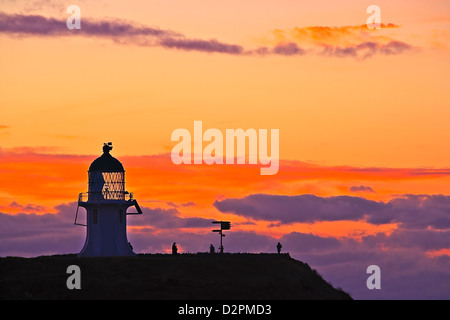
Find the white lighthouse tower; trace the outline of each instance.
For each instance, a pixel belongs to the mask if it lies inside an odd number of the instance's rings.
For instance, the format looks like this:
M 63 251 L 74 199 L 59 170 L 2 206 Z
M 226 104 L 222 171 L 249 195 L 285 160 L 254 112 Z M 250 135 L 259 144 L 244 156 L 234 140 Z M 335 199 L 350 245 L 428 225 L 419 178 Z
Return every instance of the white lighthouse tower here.
M 122 164 L 115 158 L 110 155 L 112 148 L 112 143 L 105 143 L 103 147 L 103 155 L 93 161 L 89 168 L 88 175 L 88 192 L 79 194 L 78 206 L 85 208 L 87 213 L 86 218 L 87 233 L 85 243 L 79 255 L 81 257 L 108 256 L 130 256 L 135 255 L 130 244 L 127 239 L 126 228 L 126 216 L 129 214 L 143 214 L 136 200 L 133 198 L 132 193 L 125 192 L 125 171 Z M 128 214 L 127 209 L 132 206 L 136 207 L 137 212 Z M 75 224 L 77 224 L 78 208 L 75 219 Z

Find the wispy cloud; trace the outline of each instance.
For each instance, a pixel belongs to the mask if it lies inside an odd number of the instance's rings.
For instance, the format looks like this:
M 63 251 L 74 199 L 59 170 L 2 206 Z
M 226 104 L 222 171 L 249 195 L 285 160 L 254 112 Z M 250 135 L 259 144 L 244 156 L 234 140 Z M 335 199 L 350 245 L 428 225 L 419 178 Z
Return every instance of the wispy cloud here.
M 275 42 L 283 42 L 294 41 L 308 44 L 312 43 L 317 44 L 323 44 L 344 46 L 353 45 L 356 43 L 368 41 L 368 39 L 379 40 L 388 38 L 379 33 L 387 29 L 395 29 L 401 26 L 391 23 L 387 24 L 381 24 L 379 29 L 369 29 L 366 24 L 361 25 L 345 26 L 316 26 L 296 27 L 288 29 L 274 29 L 268 39 Z
M 77 29 L 69 30 L 66 24 L 66 20 L 36 15 L 10 14 L 0 12 L 0 33 L 42 36 L 70 36 L 76 35 L 106 37 L 124 37 L 147 36 L 161 37 L 164 36 L 174 36 L 180 34 L 167 30 L 163 30 L 156 27 L 151 27 L 139 25 L 133 22 L 128 22 L 123 20 L 115 19 L 94 20 L 83 18 L 82 23 L 82 28 L 78 30 Z
M 165 38 L 160 41 L 160 45 L 166 48 L 183 50 L 190 51 L 214 52 L 231 54 L 238 55 L 243 53 L 245 49 L 241 46 L 232 44 L 226 44 L 214 39 L 210 40 L 190 39 Z
M 305 48 L 323 56 L 336 57 L 350 57 L 362 59 L 369 58 L 376 54 L 387 55 L 396 55 L 405 53 L 414 49 L 412 45 L 406 43 L 395 39 L 385 33 L 385 30 L 400 28 L 400 26 L 392 23 L 380 25 L 380 29 L 369 29 L 366 25 L 344 26 L 318 26 L 296 27 L 289 29 L 275 29 L 265 38 L 260 41 L 267 43 L 274 43 L 278 45 L 287 43 L 300 44 Z
M 365 42 L 352 46 L 341 47 L 337 46 L 323 45 L 323 50 L 321 53 L 322 55 L 338 57 L 350 57 L 359 58 L 363 59 L 371 57 L 376 54 L 389 55 L 396 55 L 413 50 L 412 46 L 406 43 L 398 41 L 391 41 L 386 44 L 383 44 L 371 41 L 372 42 Z
M 393 40 L 386 42 L 380 42 L 378 38 L 370 37 L 362 37 L 361 33 L 366 33 L 368 29 L 361 26 L 339 27 L 315 27 L 295 28 L 289 32 L 278 30 L 274 31 L 275 43 L 254 48 L 246 48 L 242 45 L 224 42 L 216 39 L 201 39 L 188 37 L 182 33 L 157 27 L 138 24 L 134 22 L 117 19 L 107 19 L 97 20 L 86 18 L 82 18 L 82 26 L 80 30 L 68 30 L 64 19 L 60 19 L 38 15 L 10 14 L 0 12 L 0 33 L 11 35 L 49 37 L 78 36 L 106 38 L 120 44 L 159 47 L 184 51 L 192 51 L 235 55 L 256 56 L 276 55 L 287 56 L 301 56 L 309 52 L 323 56 L 367 58 L 376 54 L 393 55 L 400 54 L 413 49 L 410 45 L 403 42 Z M 307 51 L 303 46 L 312 43 L 319 50 Z M 338 41 L 335 39 L 357 39 L 358 43 Z M 394 28 L 399 27 L 390 23 L 389 25 L 382 25 L 383 28 Z M 345 44 L 336 46 L 337 42 Z
M 48 209 L 46 207 L 39 205 L 31 204 L 23 205 L 17 202 L 18 201 L 14 201 L 7 205 L 0 205 L 0 211 L 11 213 L 35 213 L 46 212 L 44 211 Z
M 359 186 L 352 186 L 348 189 L 352 192 L 363 192 L 376 193 L 372 187 L 368 186 L 361 185 Z

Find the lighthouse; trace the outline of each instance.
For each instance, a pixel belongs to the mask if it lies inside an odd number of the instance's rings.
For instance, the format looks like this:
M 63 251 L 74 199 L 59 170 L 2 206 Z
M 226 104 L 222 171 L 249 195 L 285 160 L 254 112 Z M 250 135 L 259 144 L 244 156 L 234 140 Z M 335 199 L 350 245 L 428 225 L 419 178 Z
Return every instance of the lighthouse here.
M 87 227 L 85 244 L 78 256 L 83 257 L 108 256 L 131 256 L 135 255 L 130 244 L 127 239 L 126 222 L 127 215 L 132 214 L 143 214 L 133 195 L 125 190 L 125 171 L 123 166 L 120 161 L 109 154 L 112 149 L 112 142 L 103 144 L 103 154 L 92 162 L 89 168 L 88 175 L 88 193 L 79 193 L 78 206 L 86 209 L 86 222 L 85 226 Z M 127 209 L 134 206 L 138 212 L 127 212 Z M 78 213 L 78 207 L 75 218 L 75 224 L 80 225 L 77 221 Z

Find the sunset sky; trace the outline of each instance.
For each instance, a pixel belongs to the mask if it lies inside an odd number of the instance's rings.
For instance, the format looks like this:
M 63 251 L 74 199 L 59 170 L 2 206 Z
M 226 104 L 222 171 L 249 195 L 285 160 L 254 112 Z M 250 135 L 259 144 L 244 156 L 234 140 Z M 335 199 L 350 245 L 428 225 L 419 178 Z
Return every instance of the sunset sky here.
M 211 232 L 213 219 L 233 221 L 224 243 L 226 252 L 274 252 L 278 240 L 292 257 L 310 264 L 335 286 L 341 287 L 357 299 L 450 298 L 450 112 L 449 75 L 450 69 L 450 2 L 442 0 L 386 1 L 197 0 L 119 1 L 0 0 L 0 256 L 33 256 L 81 251 L 86 229 L 73 225 L 78 193 L 87 191 L 87 170 L 105 142 L 113 141 L 112 155 L 122 162 L 126 171 L 126 189 L 134 193 L 145 215 L 128 217 L 128 237 L 136 252 L 167 252 L 175 240 L 183 253 L 207 251 L 211 242 L 218 246 L 218 235 Z M 193 132 L 194 121 L 203 121 L 203 129 L 216 128 L 225 134 L 225 129 L 279 129 L 280 170 L 274 176 L 260 176 L 260 165 L 174 165 L 169 154 L 176 143 L 171 141 L 171 133 L 181 127 Z M 382 290 L 366 289 L 366 266 L 379 264 L 382 274 Z M 81 9 L 81 30 L 67 30 L 67 7 L 73 3 Z M 374 4 L 381 8 L 381 29 L 367 29 L 367 6 Z

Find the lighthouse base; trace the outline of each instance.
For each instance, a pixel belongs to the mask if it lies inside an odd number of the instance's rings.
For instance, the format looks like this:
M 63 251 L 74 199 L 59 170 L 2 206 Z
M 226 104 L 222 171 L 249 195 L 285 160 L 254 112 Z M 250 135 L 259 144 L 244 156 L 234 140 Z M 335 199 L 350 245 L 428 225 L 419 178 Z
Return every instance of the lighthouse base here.
M 87 210 L 87 229 L 86 240 L 82 250 L 77 256 L 82 257 L 115 256 L 133 256 L 135 255 L 130 244 L 127 239 L 126 226 L 126 209 L 130 206 L 135 204 L 131 201 L 124 201 L 118 200 L 114 201 L 109 201 L 102 203 L 96 202 L 92 203 L 88 202 L 78 204 Z

